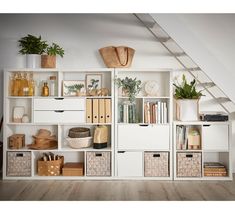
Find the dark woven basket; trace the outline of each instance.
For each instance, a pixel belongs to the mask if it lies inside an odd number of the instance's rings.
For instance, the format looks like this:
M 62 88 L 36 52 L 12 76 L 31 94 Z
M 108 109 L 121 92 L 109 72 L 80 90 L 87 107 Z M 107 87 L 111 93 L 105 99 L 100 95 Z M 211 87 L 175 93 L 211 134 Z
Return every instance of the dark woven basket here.
M 67 135 L 71 138 L 80 138 L 89 137 L 90 135 L 90 129 L 88 128 L 80 127 L 77 127 L 69 129 L 69 134 Z

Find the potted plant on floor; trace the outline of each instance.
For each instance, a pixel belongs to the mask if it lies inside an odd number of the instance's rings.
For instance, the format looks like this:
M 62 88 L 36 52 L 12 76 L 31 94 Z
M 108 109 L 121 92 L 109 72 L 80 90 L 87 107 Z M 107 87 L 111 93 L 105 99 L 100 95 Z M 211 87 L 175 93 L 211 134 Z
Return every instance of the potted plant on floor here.
M 198 91 L 196 89 L 196 80 L 194 79 L 189 84 L 187 81 L 185 75 L 183 75 L 182 78 L 182 83 L 173 84 L 175 87 L 175 92 L 174 97 L 176 100 L 176 119 L 182 121 L 195 121 L 199 119 L 199 99 L 203 96 L 202 92 L 201 94 L 202 90 Z
M 63 47 L 62 49 L 58 44 L 54 43 L 53 42 L 51 46 L 47 47 L 46 52 L 46 54 L 41 55 L 41 67 L 44 68 L 56 68 L 56 55 L 60 55 L 58 56 L 63 57 L 64 53 Z
M 27 36 L 23 37 L 19 40 L 18 39 L 20 49 L 19 53 L 26 55 L 26 67 L 29 68 L 40 68 L 41 64 L 41 57 L 40 55 L 44 52 L 48 45 L 47 46 L 46 41 L 43 41 L 41 37 L 42 36 L 37 37 L 33 35 L 29 34 Z

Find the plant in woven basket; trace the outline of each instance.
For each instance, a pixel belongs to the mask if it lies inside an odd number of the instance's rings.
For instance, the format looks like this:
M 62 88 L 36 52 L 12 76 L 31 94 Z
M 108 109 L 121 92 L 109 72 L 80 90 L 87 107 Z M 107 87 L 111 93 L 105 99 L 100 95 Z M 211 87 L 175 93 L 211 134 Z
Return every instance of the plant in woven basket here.
M 137 78 L 132 79 L 132 78 L 125 77 L 124 79 L 118 78 L 115 79 L 115 82 L 117 85 L 119 89 L 121 87 L 125 92 L 129 98 L 130 103 L 131 102 L 134 102 L 136 95 L 140 92 L 141 88 L 141 80 L 137 80 Z
M 189 84 L 187 81 L 185 75 L 183 75 L 182 78 L 182 82 L 180 85 L 179 83 L 177 84 L 174 83 L 173 85 L 175 86 L 175 92 L 174 97 L 177 99 L 198 99 L 202 96 L 205 96 L 201 93 L 202 91 L 203 90 L 197 91 L 196 88 L 196 81 L 194 78 Z
M 52 43 L 52 45 L 48 47 L 47 47 L 46 52 L 49 56 L 53 56 L 60 55 L 58 56 L 63 57 L 64 53 L 64 49 L 59 46 L 58 44 L 54 43 Z

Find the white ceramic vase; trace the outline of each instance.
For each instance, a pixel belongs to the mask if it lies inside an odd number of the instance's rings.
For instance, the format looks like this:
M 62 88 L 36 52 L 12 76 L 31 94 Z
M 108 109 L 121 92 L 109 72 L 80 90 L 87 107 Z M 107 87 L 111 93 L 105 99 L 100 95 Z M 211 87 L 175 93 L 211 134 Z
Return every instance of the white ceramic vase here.
M 195 121 L 199 120 L 199 99 L 177 99 L 176 102 L 176 119 L 182 121 Z
M 26 67 L 29 68 L 40 68 L 41 66 L 41 55 L 37 54 L 26 54 Z

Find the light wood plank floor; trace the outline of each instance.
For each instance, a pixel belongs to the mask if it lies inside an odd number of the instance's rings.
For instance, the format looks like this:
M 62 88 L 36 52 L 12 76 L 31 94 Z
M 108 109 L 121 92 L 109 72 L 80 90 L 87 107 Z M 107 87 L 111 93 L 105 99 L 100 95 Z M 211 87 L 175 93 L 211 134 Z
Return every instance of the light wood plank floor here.
M 186 200 L 222 200 L 235 200 L 235 180 L 231 181 L 174 181 L 0 181 L 0 200 L 4 201 L 9 200 L 15 201 L 24 200 L 30 201 L 33 200 L 43 200 L 56 201 L 60 200 L 67 201 L 79 200 L 92 201 L 96 200 L 109 201 L 124 201 L 129 200 L 133 201 L 140 200 L 149 201 L 154 200 L 158 201 L 175 200 L 173 201 Z

